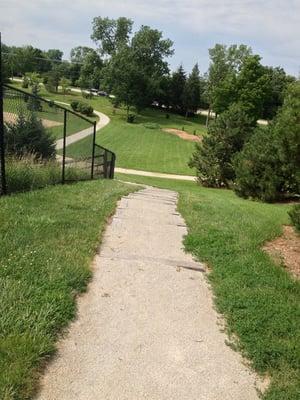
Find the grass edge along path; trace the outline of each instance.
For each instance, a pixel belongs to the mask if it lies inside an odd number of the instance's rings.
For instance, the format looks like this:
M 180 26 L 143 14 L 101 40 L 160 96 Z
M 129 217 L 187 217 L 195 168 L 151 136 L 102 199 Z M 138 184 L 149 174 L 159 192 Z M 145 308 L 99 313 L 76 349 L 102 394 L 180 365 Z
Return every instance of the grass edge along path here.
M 300 396 L 300 282 L 293 279 L 283 267 L 275 264 L 272 260 L 262 249 L 263 243 L 279 236 L 282 231 L 282 225 L 290 223 L 287 212 L 290 207 L 285 204 L 266 204 L 238 198 L 233 192 L 226 190 L 204 188 L 192 182 L 188 182 L 117 174 L 119 179 L 136 183 L 141 183 L 177 191 L 179 195 L 178 209 L 187 223 L 188 233 L 184 242 L 185 248 L 199 260 L 206 263 L 209 267 L 208 278 L 212 286 L 218 311 L 224 315 L 229 336 L 232 340 L 231 344 L 248 358 L 256 371 L 270 379 L 270 385 L 262 397 L 266 400 L 299 400 Z
M 61 186 L 56 186 L 21 194 L 0 198 L 0 237 L 1 241 L 0 254 L 0 399 L 5 400 L 29 399 L 33 395 L 41 366 L 55 350 L 55 342 L 59 334 L 76 315 L 76 295 L 85 291 L 92 274 L 90 265 L 97 248 L 108 217 L 114 212 L 118 199 L 135 190 L 135 187 L 113 181 L 104 180 Z

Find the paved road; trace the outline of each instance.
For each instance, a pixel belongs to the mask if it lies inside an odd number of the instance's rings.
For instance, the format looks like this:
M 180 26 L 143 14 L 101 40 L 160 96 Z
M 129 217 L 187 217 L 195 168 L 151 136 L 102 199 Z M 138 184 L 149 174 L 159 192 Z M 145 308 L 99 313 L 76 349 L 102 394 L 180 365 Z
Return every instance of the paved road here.
M 240 355 L 225 344 L 226 335 L 220 331 L 220 321 L 213 307 L 212 298 L 204 273 L 204 266 L 196 262 L 182 250 L 182 238 L 187 232 L 183 219 L 176 211 L 177 194 L 171 191 L 147 188 L 121 199 L 115 215 L 105 234 L 102 247 L 94 262 L 94 276 L 87 293 L 79 299 L 78 319 L 71 325 L 68 335 L 60 342 L 58 356 L 50 365 L 44 376 L 38 400 L 246 400 L 259 400 L 254 386 L 256 378 L 243 364 Z

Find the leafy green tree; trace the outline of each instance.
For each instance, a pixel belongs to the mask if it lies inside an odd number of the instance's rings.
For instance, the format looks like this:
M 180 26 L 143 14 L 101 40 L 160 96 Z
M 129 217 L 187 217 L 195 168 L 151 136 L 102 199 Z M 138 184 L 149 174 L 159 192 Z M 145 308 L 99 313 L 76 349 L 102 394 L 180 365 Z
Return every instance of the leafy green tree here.
M 300 82 L 298 81 L 288 86 L 283 106 L 273 124 L 266 128 L 262 128 L 256 131 L 244 148 L 236 157 L 235 161 L 236 181 L 236 193 L 241 196 L 261 199 L 265 201 L 274 201 L 282 198 L 283 196 L 296 194 L 300 194 Z
M 44 76 L 44 83 L 46 90 L 50 92 L 51 93 L 57 93 L 58 91 L 59 84 L 62 77 L 61 71 L 60 70 L 58 66 L 55 66 L 53 69 L 46 74 Z
M 146 26 L 142 26 L 140 30 L 133 36 L 129 45 L 125 45 L 117 50 L 106 65 L 104 71 L 105 82 L 106 88 L 114 94 L 116 103 L 125 105 L 127 109 L 127 113 L 129 116 L 130 107 L 135 107 L 138 111 L 151 104 L 159 90 L 159 86 L 161 79 L 168 71 L 168 66 L 165 58 L 172 54 L 173 50 L 171 49 L 172 43 L 169 39 L 163 39 L 161 32 Z
M 91 48 L 86 46 L 79 46 L 72 48 L 70 54 L 71 62 L 74 63 L 83 64 L 86 58 L 89 53 L 94 52 L 94 49 Z
M 224 88 L 220 88 L 226 80 L 225 87 L 228 87 L 229 82 L 240 70 L 245 59 L 252 54 L 251 48 L 245 45 L 234 45 L 228 46 L 220 44 L 216 44 L 213 48 L 209 49 L 210 64 L 207 77 L 206 96 L 206 100 L 209 105 L 209 112 L 207 122 L 210 116 L 210 112 L 213 108 L 217 113 L 221 111 L 215 109 L 224 95 Z
M 295 78 L 286 74 L 283 68 L 277 67 L 276 68 L 270 67 L 264 67 L 267 80 L 267 88 L 266 95 L 264 99 L 263 105 L 262 118 L 270 120 L 274 118 L 278 110 L 283 104 L 285 90 L 289 84 L 295 81 Z
M 59 62 L 62 61 L 63 53 L 61 50 L 57 49 L 49 49 L 44 53 L 46 58 L 51 60 L 55 62 Z
M 66 94 L 70 92 L 70 88 L 71 82 L 70 80 L 64 77 L 62 77 L 59 82 L 60 87 L 61 85 L 62 93 L 65 94 Z
M 77 84 L 83 89 L 99 88 L 102 77 L 102 73 L 103 63 L 98 53 L 94 50 L 87 53 L 81 66 L 80 75 L 79 80 L 78 78 Z
M 107 17 L 104 18 L 100 17 L 96 17 L 93 21 L 93 32 L 91 36 L 92 40 L 96 42 L 98 46 L 101 55 L 111 56 L 117 52 L 121 48 L 128 43 L 130 35 L 132 31 L 133 21 L 127 18 L 123 17 L 116 19 L 111 19 Z
M 234 157 L 243 147 L 245 143 L 252 135 L 256 122 L 250 118 L 240 104 L 232 104 L 226 112 L 222 113 L 213 123 L 209 125 L 208 132 L 203 138 L 202 143 L 196 144 L 196 149 L 189 164 L 191 167 L 195 167 L 198 179 L 203 186 L 216 187 L 227 187 L 231 185 L 235 178 L 235 174 L 233 162 Z

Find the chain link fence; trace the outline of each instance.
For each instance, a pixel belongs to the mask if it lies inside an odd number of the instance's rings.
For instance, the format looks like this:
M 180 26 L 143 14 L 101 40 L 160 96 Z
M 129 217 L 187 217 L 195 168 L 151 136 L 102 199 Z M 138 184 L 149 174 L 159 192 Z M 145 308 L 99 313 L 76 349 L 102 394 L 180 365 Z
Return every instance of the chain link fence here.
M 96 129 L 96 123 L 72 111 L 66 106 L 23 91 L 5 83 L 2 87 L 0 107 L 0 133 L 1 157 L 0 170 L 1 180 L 0 193 L 2 194 L 44 186 L 51 184 L 99 178 L 114 178 L 115 154 L 95 143 Z M 26 179 L 30 181 L 29 174 L 34 182 L 26 182 Z

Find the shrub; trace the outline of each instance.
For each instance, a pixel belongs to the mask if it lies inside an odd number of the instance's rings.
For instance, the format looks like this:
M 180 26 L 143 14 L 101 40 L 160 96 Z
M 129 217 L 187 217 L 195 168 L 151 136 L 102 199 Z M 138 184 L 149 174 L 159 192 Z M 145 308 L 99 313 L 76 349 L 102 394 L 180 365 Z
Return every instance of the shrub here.
M 129 113 L 127 117 L 127 122 L 130 123 L 134 123 L 136 118 L 135 114 L 131 113 Z
M 89 105 L 86 103 L 80 103 L 79 107 L 79 111 L 80 113 L 85 115 L 88 116 L 93 116 L 93 111 L 94 113 L 93 107 Z
M 300 204 L 296 205 L 295 205 L 289 213 L 289 215 L 293 224 L 300 233 Z
M 94 113 L 93 107 L 86 103 L 81 102 L 76 100 L 75 100 L 71 102 L 71 108 L 75 111 L 88 116 L 93 116 L 93 111 Z
M 255 123 L 246 113 L 240 105 L 234 104 L 225 112 L 220 115 L 208 128 L 208 134 L 204 136 L 202 142 L 196 144 L 196 149 L 189 164 L 191 167 L 195 167 L 199 181 L 205 186 L 216 187 L 230 186 L 235 177 L 233 162 L 234 155 L 241 150 L 244 144 L 252 134 L 254 129 Z
M 77 112 L 78 110 L 79 112 L 79 108 L 80 102 L 78 100 L 73 100 L 70 104 L 72 109 Z
M 34 113 L 30 113 L 29 115 L 19 114 L 16 123 L 10 123 L 5 125 L 5 137 L 6 149 L 9 154 L 17 155 L 19 157 L 28 154 L 34 154 L 36 158 L 47 159 L 54 158 L 56 153 L 55 146 L 55 140 L 49 131 L 45 129 L 40 119 L 38 119 Z

